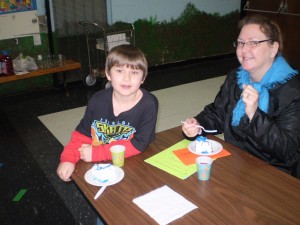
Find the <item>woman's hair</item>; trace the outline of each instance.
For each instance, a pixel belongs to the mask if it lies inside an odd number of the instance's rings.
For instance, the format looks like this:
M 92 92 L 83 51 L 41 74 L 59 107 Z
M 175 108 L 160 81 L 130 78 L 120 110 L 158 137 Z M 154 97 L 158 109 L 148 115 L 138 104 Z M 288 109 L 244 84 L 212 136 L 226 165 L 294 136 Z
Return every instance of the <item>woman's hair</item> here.
M 109 72 L 113 66 L 125 66 L 130 67 L 134 69 L 139 69 L 143 71 L 143 79 L 145 79 L 147 75 L 148 71 L 148 64 L 146 58 L 144 54 L 141 50 L 134 46 L 130 45 L 120 45 L 115 47 L 109 52 L 109 53 L 106 60 L 106 64 L 105 67 L 107 72 L 109 73 Z
M 241 29 L 246 25 L 252 24 L 256 24 L 260 26 L 261 31 L 270 39 L 271 39 L 271 43 L 278 42 L 279 44 L 279 52 L 282 52 L 283 48 L 283 43 L 281 30 L 277 23 L 276 23 L 268 18 L 258 14 L 253 15 L 247 16 L 239 22 L 239 29 Z

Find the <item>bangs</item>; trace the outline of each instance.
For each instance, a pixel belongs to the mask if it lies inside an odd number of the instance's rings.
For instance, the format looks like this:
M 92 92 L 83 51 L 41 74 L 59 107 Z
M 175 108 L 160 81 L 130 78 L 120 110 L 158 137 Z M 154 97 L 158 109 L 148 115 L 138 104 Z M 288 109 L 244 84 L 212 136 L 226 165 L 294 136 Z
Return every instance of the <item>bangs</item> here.
M 145 78 L 147 76 L 147 72 L 148 64 L 146 59 L 144 55 L 140 50 L 135 47 L 128 45 L 122 45 L 116 47 L 112 49 L 107 58 L 106 63 L 106 67 L 107 71 L 111 71 L 109 70 L 114 66 L 122 67 L 125 66 L 129 68 L 134 69 L 142 70 Z
M 126 66 L 128 68 L 134 69 L 145 70 L 145 68 L 144 64 L 141 60 L 137 59 L 139 60 L 127 60 L 123 58 L 119 58 L 121 59 L 116 59 L 111 62 L 112 67 L 114 66 L 121 67 Z

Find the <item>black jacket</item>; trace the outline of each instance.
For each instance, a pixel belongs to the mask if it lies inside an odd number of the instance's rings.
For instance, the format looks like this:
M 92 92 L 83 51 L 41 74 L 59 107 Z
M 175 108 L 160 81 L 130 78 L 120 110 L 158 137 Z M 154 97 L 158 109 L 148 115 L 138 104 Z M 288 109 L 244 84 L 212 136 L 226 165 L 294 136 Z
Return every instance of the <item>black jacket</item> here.
M 269 110 L 267 114 L 258 108 L 250 123 L 246 115 L 242 118 L 238 127 L 231 127 L 233 109 L 240 98 L 242 92 L 238 86 L 236 78 L 236 69 L 228 74 L 225 81 L 216 97 L 214 102 L 206 106 L 202 112 L 195 117 L 201 125 L 208 129 L 217 129 L 219 133 L 224 133 L 224 140 L 244 150 L 257 157 L 286 172 L 300 178 L 300 80 L 299 75 L 295 76 L 285 84 L 281 84 L 269 91 Z

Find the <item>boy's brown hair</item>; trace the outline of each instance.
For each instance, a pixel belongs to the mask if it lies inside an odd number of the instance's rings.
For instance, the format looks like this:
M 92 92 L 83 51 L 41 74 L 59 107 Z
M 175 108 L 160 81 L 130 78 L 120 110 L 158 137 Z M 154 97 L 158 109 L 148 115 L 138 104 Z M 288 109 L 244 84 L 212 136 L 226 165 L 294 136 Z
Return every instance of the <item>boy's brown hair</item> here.
M 134 46 L 130 45 L 120 45 L 115 47 L 109 52 L 109 53 L 107 57 L 106 62 L 105 68 L 108 74 L 113 65 L 114 66 L 125 66 L 130 67 L 134 69 L 139 69 L 143 71 L 143 80 L 145 79 L 148 73 L 148 64 L 146 58 L 144 54 L 141 50 Z

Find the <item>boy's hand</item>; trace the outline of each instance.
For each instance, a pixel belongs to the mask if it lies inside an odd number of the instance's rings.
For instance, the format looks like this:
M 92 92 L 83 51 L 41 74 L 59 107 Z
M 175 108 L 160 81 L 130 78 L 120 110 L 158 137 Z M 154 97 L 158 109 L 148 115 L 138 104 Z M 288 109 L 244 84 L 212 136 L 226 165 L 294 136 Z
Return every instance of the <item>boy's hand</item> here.
M 67 162 L 63 162 L 59 164 L 57 171 L 58 176 L 64 181 L 71 181 L 71 179 L 70 178 L 75 168 L 75 165 L 73 163 Z
M 81 159 L 86 162 L 91 162 L 92 160 L 92 145 L 86 144 L 82 144 L 80 148 L 78 149 L 80 152 L 80 159 Z

